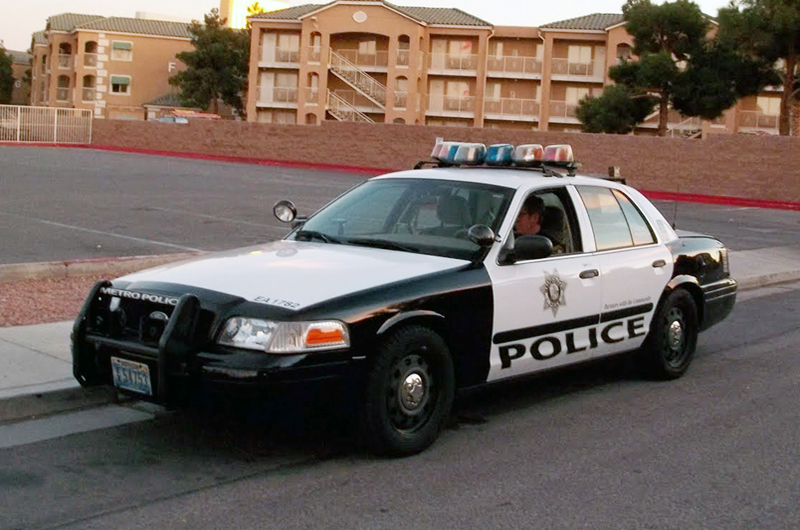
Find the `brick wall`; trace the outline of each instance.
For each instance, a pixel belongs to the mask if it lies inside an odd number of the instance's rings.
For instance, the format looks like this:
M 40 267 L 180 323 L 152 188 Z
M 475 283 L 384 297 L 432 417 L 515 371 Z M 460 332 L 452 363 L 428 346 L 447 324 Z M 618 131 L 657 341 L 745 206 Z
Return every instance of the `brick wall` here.
M 492 143 L 571 143 L 584 173 L 605 174 L 609 166 L 618 166 L 630 185 L 644 190 L 725 196 L 800 203 L 800 138 L 784 137 L 711 135 L 707 140 L 695 140 L 649 137 L 465 128 L 326 122 L 321 126 L 276 125 L 225 121 L 192 121 L 189 125 L 103 120 L 95 120 L 92 143 L 103 146 L 254 158 L 279 161 L 317 163 L 378 168 L 390 170 L 411 168 L 419 159 L 427 158 L 437 136 L 447 140 Z

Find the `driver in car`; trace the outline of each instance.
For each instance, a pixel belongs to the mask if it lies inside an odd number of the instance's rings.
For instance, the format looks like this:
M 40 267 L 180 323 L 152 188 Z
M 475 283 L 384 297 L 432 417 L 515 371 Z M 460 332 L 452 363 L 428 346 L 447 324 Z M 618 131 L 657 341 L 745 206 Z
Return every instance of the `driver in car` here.
M 549 238 L 553 245 L 553 253 L 563 253 L 564 249 L 557 241 L 545 234 L 541 234 L 542 228 L 542 222 L 545 211 L 545 203 L 541 198 L 535 195 L 529 195 L 523 204 L 514 225 L 514 236 L 517 237 L 525 235 L 542 235 Z

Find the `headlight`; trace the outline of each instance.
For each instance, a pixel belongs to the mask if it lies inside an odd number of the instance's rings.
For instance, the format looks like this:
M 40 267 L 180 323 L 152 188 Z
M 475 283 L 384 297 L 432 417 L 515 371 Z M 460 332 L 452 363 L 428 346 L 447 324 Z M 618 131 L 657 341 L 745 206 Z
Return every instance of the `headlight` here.
M 220 345 L 263 351 L 269 353 L 287 354 L 345 348 L 350 346 L 349 334 L 345 324 L 337 321 L 299 322 L 278 322 L 242 317 L 233 317 L 227 321 L 217 340 Z

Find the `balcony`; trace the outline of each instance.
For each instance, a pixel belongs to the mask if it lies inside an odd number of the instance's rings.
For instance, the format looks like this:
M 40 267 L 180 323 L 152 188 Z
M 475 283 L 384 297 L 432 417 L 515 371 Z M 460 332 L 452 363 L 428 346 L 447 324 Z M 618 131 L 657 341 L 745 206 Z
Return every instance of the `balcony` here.
M 82 91 L 82 101 L 94 101 L 95 99 L 95 88 L 83 88 Z
M 259 67 L 299 68 L 300 64 L 300 49 L 290 49 L 274 47 L 262 47 L 260 52 Z
M 461 75 L 474 77 L 477 73 L 478 61 L 478 56 L 474 54 L 467 54 L 453 55 L 445 53 L 432 53 L 429 57 L 429 61 L 428 65 L 429 69 L 428 74 Z
M 540 109 L 540 104 L 537 100 L 531 99 L 503 98 L 497 99 L 486 99 L 484 103 L 484 116 L 486 119 L 519 121 L 538 121 Z
M 549 118 L 551 122 L 558 123 L 580 123 L 576 115 L 576 111 L 579 105 L 576 103 L 571 103 L 564 101 L 549 101 L 549 108 L 550 114 Z
M 737 111 L 737 122 L 739 133 L 760 134 L 766 134 L 779 135 L 779 116 L 767 114 L 757 111 Z
M 572 62 L 567 59 L 559 58 L 553 58 L 551 65 L 551 78 L 554 80 L 577 81 L 583 81 L 602 82 L 604 79 L 605 71 L 603 65 L 599 63 L 587 62 Z
M 87 67 L 97 67 L 98 59 L 98 53 L 90 53 L 86 52 L 88 53 L 84 53 L 83 60 L 83 65 Z
M 258 90 L 259 97 L 256 103 L 257 107 L 282 108 L 288 108 L 293 109 L 297 108 L 297 93 L 298 89 L 295 87 L 281 87 L 263 88 L 259 87 Z
M 69 101 L 69 97 L 70 89 L 68 88 L 57 88 L 56 91 L 56 100 L 59 102 L 65 102 Z
M 407 105 L 408 93 L 401 91 L 394 91 L 394 100 L 393 104 L 394 108 L 406 109 Z
M 58 57 L 58 67 L 61 68 L 70 68 L 71 66 L 71 54 L 59 54 Z
M 427 116 L 461 117 L 470 118 L 474 117 L 475 100 L 475 96 L 461 96 L 463 97 L 440 95 L 429 95 L 428 99 Z
M 373 101 L 362 94 L 354 90 L 337 89 L 331 91 L 338 99 L 362 113 L 383 113 L 386 111 Z
M 309 52 L 308 61 L 311 63 L 320 63 L 321 59 L 321 46 L 309 46 Z
M 334 49 L 333 51 L 354 65 L 365 71 L 380 72 L 386 72 L 388 65 L 388 52 L 384 51 L 379 51 L 369 54 L 359 52 L 357 49 Z
M 487 72 L 490 77 L 541 79 L 542 71 L 542 62 L 535 57 L 519 56 L 501 56 L 503 57 L 490 56 L 487 60 Z
M 305 97 L 306 105 L 317 105 L 319 96 L 319 89 L 316 87 L 305 87 Z

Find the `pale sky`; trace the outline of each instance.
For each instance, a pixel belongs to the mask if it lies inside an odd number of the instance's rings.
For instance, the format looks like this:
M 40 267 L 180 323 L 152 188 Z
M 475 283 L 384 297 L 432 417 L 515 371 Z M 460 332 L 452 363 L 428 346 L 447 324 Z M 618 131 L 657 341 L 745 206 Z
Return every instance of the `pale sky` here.
M 160 14 L 187 19 L 200 19 L 214 7 L 219 7 L 219 0 L 128 0 L 122 3 L 106 0 L 0 0 L 0 38 L 7 49 L 23 51 L 29 49 L 32 33 L 44 29 L 49 16 L 67 12 L 111 16 L 134 17 L 137 11 Z M 597 13 L 620 13 L 625 0 L 553 0 L 549 1 L 513 0 L 389 0 L 394 4 L 403 6 L 454 7 L 497 25 L 537 26 L 561 20 Z M 718 9 L 728 4 L 728 0 L 695 0 L 705 13 L 716 17 Z M 325 4 L 329 0 L 289 0 L 292 6 L 310 3 Z

